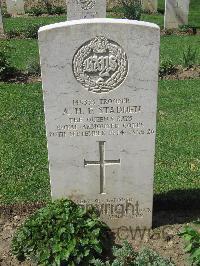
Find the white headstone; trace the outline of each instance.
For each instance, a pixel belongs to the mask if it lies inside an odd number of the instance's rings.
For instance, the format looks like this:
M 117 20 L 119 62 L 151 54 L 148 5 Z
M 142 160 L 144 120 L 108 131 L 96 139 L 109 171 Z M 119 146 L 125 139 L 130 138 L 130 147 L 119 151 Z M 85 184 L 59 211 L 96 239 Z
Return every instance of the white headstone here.
M 4 33 L 3 22 L 2 16 L 1 5 L 0 8 L 0 35 L 2 35 Z
M 24 5 L 24 0 L 6 0 L 7 10 L 8 13 L 13 16 L 21 15 L 25 14 Z
M 160 30 L 158 26 L 150 23 L 125 20 L 105 19 L 93 19 L 71 21 L 42 27 L 39 31 L 39 40 L 46 124 L 50 170 L 52 199 L 67 197 L 88 208 L 91 204 L 98 208 L 102 219 L 113 229 L 119 231 L 125 227 L 151 227 L 152 219 L 153 184 L 156 120 Z
M 141 0 L 142 8 L 146 11 L 150 13 L 155 13 L 157 12 L 158 0 Z
M 166 0 L 165 3 L 165 7 L 164 26 L 167 29 L 169 29 L 177 28 L 181 25 L 186 25 L 188 24 L 188 20 L 189 6 L 190 0 Z
M 67 19 L 70 20 L 82 19 L 97 18 L 105 18 L 106 16 L 106 0 L 100 0 L 102 1 L 96 0 L 67 0 Z

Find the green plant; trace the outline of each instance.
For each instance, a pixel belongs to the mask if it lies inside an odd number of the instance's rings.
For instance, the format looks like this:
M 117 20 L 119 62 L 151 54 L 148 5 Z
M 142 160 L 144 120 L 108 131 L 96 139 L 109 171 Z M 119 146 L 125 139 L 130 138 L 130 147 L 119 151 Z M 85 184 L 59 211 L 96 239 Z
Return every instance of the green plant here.
M 185 227 L 181 233 L 178 234 L 183 237 L 186 242 L 185 248 L 185 252 L 189 253 L 190 255 L 190 259 L 193 265 L 199 266 L 200 264 L 200 220 L 197 221 L 193 223 L 197 226 L 197 229 L 190 226 L 189 225 Z
M 105 248 L 105 243 L 107 235 L 107 227 L 99 219 L 96 213 L 92 210 L 87 211 L 69 200 L 60 200 L 50 204 L 46 207 L 41 209 L 28 219 L 15 235 L 12 242 L 12 253 L 17 256 L 18 259 L 22 261 L 27 258 L 37 263 L 37 265 L 66 265 L 70 266 L 81 265 L 89 265 L 90 260 L 100 257 L 100 255 Z
M 162 78 L 167 75 L 168 75 L 172 74 L 176 72 L 176 68 L 173 64 L 171 59 L 167 58 L 163 60 L 161 60 L 159 72 L 159 76 Z
M 179 28 L 181 32 L 187 32 L 191 33 L 195 35 L 197 32 L 197 27 L 193 26 L 195 25 L 188 24 L 184 24 L 186 25 L 179 25 Z
M 12 48 L 11 46 L 7 45 L 0 44 L 0 81 L 6 81 L 10 78 L 14 77 L 17 72 L 16 68 L 12 66 L 11 61 L 9 55 Z
M 44 3 L 46 7 L 48 14 L 51 14 L 53 5 L 51 4 L 49 0 L 44 0 Z
M 139 0 L 121 0 L 122 6 L 122 13 L 123 13 L 125 18 L 135 20 L 140 20 L 142 12 L 142 9 L 141 4 Z
M 66 12 L 65 8 L 61 6 L 52 6 L 51 11 L 51 15 L 55 15 L 53 14 L 58 15 L 65 14 Z
M 34 59 L 29 61 L 27 64 L 26 71 L 28 75 L 36 76 L 40 76 L 41 72 L 40 64 L 39 60 L 34 58 Z
M 8 38 L 13 38 L 20 37 L 21 33 L 19 30 L 20 29 L 11 29 L 6 32 Z
M 32 39 L 37 39 L 38 37 L 38 31 L 41 26 L 44 26 L 44 24 L 40 23 L 32 23 L 34 24 L 30 24 L 24 28 L 19 29 L 17 28 L 15 29 L 11 29 L 7 31 L 7 36 L 10 38 L 16 38 L 16 37 Z
M 25 38 L 32 39 L 37 39 L 38 37 L 38 32 L 39 28 L 43 26 L 43 24 L 39 24 L 38 23 L 30 25 L 29 25 L 24 29 L 23 29 L 21 33 Z
M 36 16 L 42 16 L 40 15 L 44 14 L 48 12 L 43 8 L 39 6 L 35 6 L 31 8 L 30 8 L 28 12 L 30 14 Z
M 184 68 L 185 67 L 190 68 L 196 64 L 197 62 L 197 58 L 198 52 L 197 48 L 193 48 L 189 45 L 185 51 L 183 51 L 182 60 Z
M 146 248 L 142 249 L 144 250 L 141 250 L 136 258 L 134 266 L 175 266 L 175 264 L 171 262 L 171 261 L 167 259 L 162 257 L 154 251 L 150 249 Z
M 125 240 L 122 247 L 115 247 L 113 248 L 113 252 L 114 260 L 112 261 L 103 262 L 99 259 L 94 259 L 92 263 L 93 263 L 94 266 L 176 266 L 168 260 L 163 258 L 160 256 L 155 252 L 147 248 L 145 248 L 141 251 L 139 252 L 135 252 L 130 244 L 126 241 Z

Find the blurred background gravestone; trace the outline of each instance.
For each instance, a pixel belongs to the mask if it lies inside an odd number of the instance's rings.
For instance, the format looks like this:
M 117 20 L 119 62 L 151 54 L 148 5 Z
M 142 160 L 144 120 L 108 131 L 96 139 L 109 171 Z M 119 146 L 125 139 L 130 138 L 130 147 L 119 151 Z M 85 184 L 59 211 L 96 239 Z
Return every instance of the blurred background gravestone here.
M 188 24 L 188 20 L 189 8 L 190 0 L 166 0 L 165 3 L 165 9 L 164 24 L 164 28 L 167 29 L 172 29 L 177 28 L 182 25 L 186 25 Z
M 102 1 L 96 0 L 67 0 L 67 18 L 68 20 L 81 19 L 100 18 L 105 18 L 106 16 L 106 0 L 100 0 Z
M 145 10 L 145 12 L 152 13 L 156 13 L 157 11 L 158 0 L 141 0 L 141 2 L 143 10 Z
M 11 16 L 23 15 L 25 14 L 24 5 L 24 0 L 6 0 L 7 10 L 8 14 L 13 15 Z

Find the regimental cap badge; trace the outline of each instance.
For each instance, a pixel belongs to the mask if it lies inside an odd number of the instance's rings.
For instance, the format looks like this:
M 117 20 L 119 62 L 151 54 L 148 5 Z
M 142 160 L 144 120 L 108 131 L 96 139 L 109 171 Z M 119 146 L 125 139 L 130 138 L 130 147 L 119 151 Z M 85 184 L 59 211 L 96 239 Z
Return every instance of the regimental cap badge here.
M 96 2 L 96 0 L 77 0 L 78 4 L 80 5 L 83 10 L 88 10 L 93 8 Z
M 120 86 L 125 79 L 127 75 L 128 71 L 128 62 L 127 57 L 125 51 L 121 48 L 119 44 L 106 38 L 102 36 L 97 36 L 97 37 L 83 44 L 77 51 L 74 56 L 73 61 L 73 69 L 74 75 L 78 82 L 80 82 L 84 88 L 91 92 L 98 93 L 106 93 L 111 91 Z

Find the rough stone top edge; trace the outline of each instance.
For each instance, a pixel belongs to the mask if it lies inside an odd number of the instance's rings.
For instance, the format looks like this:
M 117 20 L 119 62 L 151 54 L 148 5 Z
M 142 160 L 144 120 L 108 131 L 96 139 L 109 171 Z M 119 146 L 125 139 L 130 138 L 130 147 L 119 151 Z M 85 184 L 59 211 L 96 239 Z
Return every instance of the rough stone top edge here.
M 94 19 L 86 19 L 74 20 L 63 22 L 47 25 L 40 28 L 38 32 L 40 33 L 46 31 L 55 30 L 53 29 L 63 28 L 69 26 L 77 25 L 90 24 L 100 23 L 111 24 L 120 24 L 133 25 L 147 27 L 154 29 L 160 30 L 160 27 L 156 24 L 148 22 L 142 21 L 133 20 L 123 19 L 102 18 L 96 18 Z

